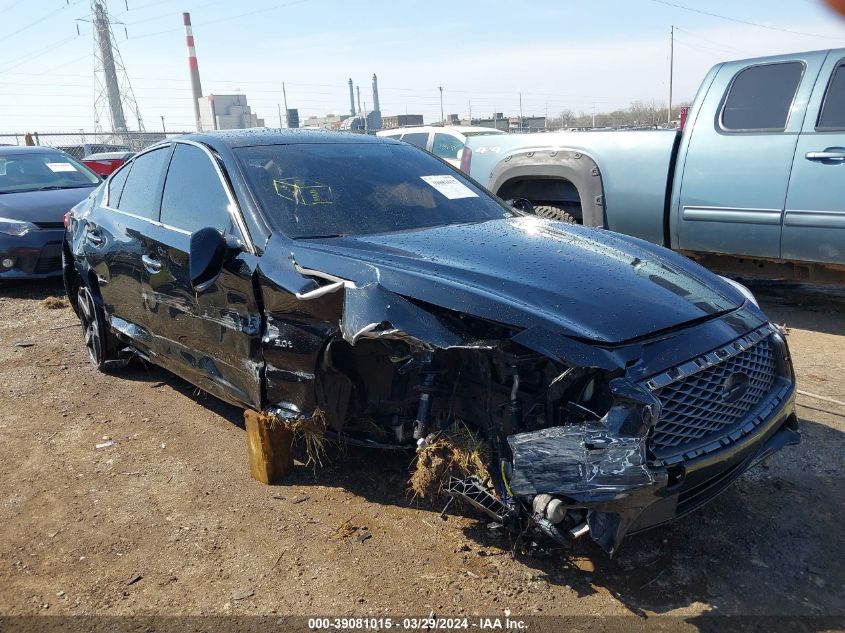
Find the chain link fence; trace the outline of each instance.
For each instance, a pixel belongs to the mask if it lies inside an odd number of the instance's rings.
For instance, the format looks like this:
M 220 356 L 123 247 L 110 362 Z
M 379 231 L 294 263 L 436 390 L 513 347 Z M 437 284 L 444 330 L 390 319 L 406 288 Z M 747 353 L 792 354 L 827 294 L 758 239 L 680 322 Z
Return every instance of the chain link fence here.
M 137 151 L 165 139 L 190 133 L 190 131 L 144 132 L 131 131 L 127 132 L 86 132 L 81 130 L 76 132 L 16 132 L 0 133 L 0 146 L 7 145 L 18 146 L 31 145 L 49 147 L 59 149 L 79 159 L 92 154 L 104 152 Z

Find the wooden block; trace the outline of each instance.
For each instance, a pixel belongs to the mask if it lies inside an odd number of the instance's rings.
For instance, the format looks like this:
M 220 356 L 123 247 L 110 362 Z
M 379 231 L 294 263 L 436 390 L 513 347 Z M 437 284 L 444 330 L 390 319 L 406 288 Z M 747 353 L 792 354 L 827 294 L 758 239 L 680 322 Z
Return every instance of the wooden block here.
M 282 482 L 287 475 L 292 471 L 294 463 L 292 446 L 293 442 L 293 433 L 287 426 L 279 422 L 271 423 L 271 417 L 253 410 L 246 410 L 244 415 L 247 435 L 250 474 L 255 479 L 266 484 L 274 484 Z

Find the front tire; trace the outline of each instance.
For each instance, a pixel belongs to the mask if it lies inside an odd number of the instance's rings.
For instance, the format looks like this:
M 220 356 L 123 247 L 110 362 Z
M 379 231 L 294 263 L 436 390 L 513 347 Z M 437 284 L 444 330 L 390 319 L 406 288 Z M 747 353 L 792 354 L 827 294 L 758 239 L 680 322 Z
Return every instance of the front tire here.
M 539 217 L 559 221 L 570 224 L 577 224 L 578 222 L 564 207 L 556 205 L 534 205 L 534 213 Z

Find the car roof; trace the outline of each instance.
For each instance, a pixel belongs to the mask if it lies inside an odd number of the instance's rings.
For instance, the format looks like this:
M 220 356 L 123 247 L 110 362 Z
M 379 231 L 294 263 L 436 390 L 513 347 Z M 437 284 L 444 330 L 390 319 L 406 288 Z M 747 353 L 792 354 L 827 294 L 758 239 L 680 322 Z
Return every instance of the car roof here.
M 130 156 L 134 153 L 130 151 L 122 151 L 118 151 L 106 152 L 94 153 L 86 156 L 81 160 L 99 160 L 118 159 Z
M 440 131 L 453 132 L 461 134 L 465 134 L 469 132 L 473 132 L 484 131 L 492 134 L 499 133 L 505 133 L 504 131 L 493 128 L 489 128 L 484 126 L 411 126 L 379 131 L 377 135 L 382 136 L 409 133 L 435 132 Z
M 0 156 L 12 156 L 32 154 L 60 154 L 65 155 L 62 151 L 54 148 L 41 146 L 0 146 Z
M 348 132 L 335 132 L 323 130 L 303 129 L 274 129 L 256 128 L 197 133 L 181 136 L 176 140 L 192 140 L 214 147 L 219 145 L 230 148 L 254 146 L 263 146 L 289 144 L 348 144 L 375 143 L 390 143 L 397 142 L 390 139 L 379 138 L 371 135 Z

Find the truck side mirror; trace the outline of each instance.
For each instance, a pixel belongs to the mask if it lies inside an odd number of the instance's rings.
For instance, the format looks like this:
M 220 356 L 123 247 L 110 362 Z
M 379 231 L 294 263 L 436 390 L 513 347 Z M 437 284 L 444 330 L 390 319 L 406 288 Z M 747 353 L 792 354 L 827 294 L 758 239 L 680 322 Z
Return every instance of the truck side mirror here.
M 217 230 L 211 227 L 207 227 L 193 233 L 190 239 L 189 266 L 191 281 L 195 290 L 200 291 L 204 290 L 214 282 L 221 272 L 227 253 L 229 249 L 225 237 Z

